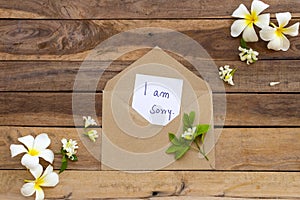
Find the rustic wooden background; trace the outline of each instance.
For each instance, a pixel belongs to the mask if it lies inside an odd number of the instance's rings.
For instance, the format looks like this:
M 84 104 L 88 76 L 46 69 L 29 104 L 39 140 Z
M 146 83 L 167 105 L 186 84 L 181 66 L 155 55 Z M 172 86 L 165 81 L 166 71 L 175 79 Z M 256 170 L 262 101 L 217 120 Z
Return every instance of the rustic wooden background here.
M 32 177 L 20 164 L 19 157 L 11 159 L 8 145 L 17 142 L 18 136 L 30 134 L 35 135 L 45 131 L 52 139 L 51 149 L 59 149 L 61 137 L 79 138 L 73 123 L 72 110 L 72 89 L 76 74 L 82 62 L 91 50 L 104 40 L 117 33 L 134 28 L 151 26 L 169 28 L 182 32 L 200 43 L 208 52 L 218 65 L 229 64 L 240 67 L 235 76 L 235 87 L 226 86 L 227 98 L 227 115 L 224 129 L 216 147 L 216 170 L 206 171 L 158 171 L 150 173 L 127 173 L 115 171 L 101 171 L 101 164 L 88 153 L 83 144 L 79 142 L 80 149 L 78 155 L 80 161 L 69 165 L 69 169 L 60 176 L 60 183 L 56 188 L 46 189 L 46 197 L 50 199 L 112 199 L 116 198 L 164 200 L 191 199 L 255 199 L 259 198 L 270 199 L 291 199 L 300 198 L 300 49 L 299 36 L 291 38 L 291 48 L 286 52 L 278 52 L 267 50 L 266 43 L 261 41 L 250 46 L 260 53 L 258 62 L 250 66 L 239 61 L 238 52 L 239 39 L 231 38 L 230 29 L 233 20 L 230 16 L 242 1 L 250 8 L 251 1 L 223 0 L 124 0 L 120 1 L 102 0 L 28 0 L 24 1 L 14 0 L 0 0 L 0 165 L 0 199 L 23 199 L 19 191 L 23 183 L 23 179 Z M 147 51 L 139 51 L 123 57 L 113 64 L 99 84 L 97 96 L 98 100 L 97 108 L 101 109 L 101 91 L 107 81 L 131 63 L 143 55 Z M 290 11 L 293 16 L 292 22 L 300 21 L 300 0 L 263 0 L 271 5 L 267 11 L 271 13 L 274 22 L 274 13 L 279 12 Z M 280 85 L 271 87 L 267 84 L 272 81 L 281 81 Z M 60 161 L 58 156 L 55 160 L 55 168 L 59 168 Z M 101 122 L 101 112 L 97 118 Z

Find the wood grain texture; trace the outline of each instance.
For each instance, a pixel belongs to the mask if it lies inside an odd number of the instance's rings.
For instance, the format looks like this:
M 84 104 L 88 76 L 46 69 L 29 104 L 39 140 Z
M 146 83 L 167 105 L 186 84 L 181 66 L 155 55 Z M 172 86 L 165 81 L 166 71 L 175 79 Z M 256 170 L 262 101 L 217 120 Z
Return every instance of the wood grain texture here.
M 220 137 L 216 145 L 215 158 L 216 156 L 216 170 L 252 170 L 291 171 L 300 170 L 300 128 L 224 128 Z M 71 138 L 76 140 L 79 144 L 78 156 L 79 162 L 70 163 L 68 169 L 75 170 L 100 170 L 101 142 L 99 138 L 95 144 L 89 141 L 79 133 L 83 128 L 47 128 L 29 127 L 25 128 L 19 127 L 0 127 L 0 150 L 1 154 L 0 161 L 0 169 L 25 169 L 20 163 L 21 155 L 11 159 L 9 148 L 10 144 L 19 144 L 16 138 L 30 134 L 36 135 L 44 132 L 48 134 L 52 142 L 50 147 L 54 152 L 58 152 L 61 146 L 61 138 Z M 54 167 L 59 170 L 61 156 L 55 156 Z M 102 129 L 97 129 L 100 134 Z
M 36 62 L 12 61 L 10 62 L 0 62 L 0 68 L 2 73 L 0 73 L 0 91 L 67 91 L 72 91 L 73 89 L 76 76 L 81 65 L 81 62 L 48 62 L 38 61 Z M 217 61 L 215 67 L 220 66 L 224 66 L 227 62 L 234 67 L 239 67 L 234 77 L 235 85 L 234 87 L 225 84 L 225 88 L 226 92 L 300 92 L 300 79 L 298 74 L 300 74 L 300 60 L 284 60 L 264 61 L 262 60 L 249 67 L 246 64 L 239 61 L 232 61 L 228 62 L 224 61 Z M 99 67 L 91 67 L 86 70 L 87 78 L 79 80 L 83 87 L 88 89 L 82 91 L 87 91 L 92 92 L 93 90 L 88 88 L 92 80 L 98 80 L 99 77 L 96 71 L 104 71 L 98 84 L 97 91 L 99 92 L 103 90 L 106 82 L 130 65 L 133 61 L 116 61 L 106 69 Z M 177 57 L 178 61 L 185 65 L 190 70 L 196 74 L 199 72 L 186 61 Z M 282 83 L 274 87 L 270 87 L 268 83 L 278 81 Z M 213 85 L 211 87 L 215 93 L 223 90 L 217 86 Z M 214 73 L 213 68 L 211 72 L 206 73 Z
M 94 143 L 88 140 L 88 138 L 82 135 L 84 130 L 81 128 L 76 129 L 66 128 L 39 128 L 37 127 L 33 128 L 11 127 L 0 127 L 0 151 L 2 156 L 0 157 L 1 167 L 3 169 L 24 169 L 20 162 L 23 154 L 21 154 L 11 159 L 10 151 L 9 149 L 11 144 L 21 144 L 17 139 L 22 136 L 31 135 L 35 136 L 42 133 L 47 133 L 51 141 L 51 145 L 48 147 L 55 153 L 59 153 L 62 146 L 61 140 L 63 138 L 76 140 L 78 142 L 79 150 L 77 151 L 77 155 L 79 158 L 79 162 L 69 162 L 67 169 L 72 170 L 100 170 L 101 165 L 100 161 L 101 147 L 101 139 L 99 139 Z M 61 154 L 55 154 L 54 167 L 56 169 L 60 169 L 61 161 Z M 41 163 L 45 166 L 48 166 L 48 163 L 40 159 Z M 101 135 L 101 129 L 95 128 L 96 129 Z M 88 150 L 85 145 L 85 144 L 90 145 Z M 92 150 L 93 154 L 90 153 Z
M 86 59 L 87 55 L 103 41 L 118 33 L 136 28 L 149 27 L 158 27 L 171 29 L 185 34 L 193 39 L 197 42 L 208 52 L 212 59 L 217 60 L 239 60 L 238 53 L 239 39 L 230 37 L 230 27 L 233 20 L 219 19 L 221 20 L 122 20 L 0 20 L 0 56 L 1 60 L 56 60 L 81 61 Z M 248 45 L 260 53 L 259 59 L 299 59 L 300 43 L 299 36 L 290 38 L 291 46 L 287 52 L 278 52 L 266 49 L 267 43 L 262 41 Z M 178 41 L 163 37 L 158 34 L 149 33 L 147 37 L 153 38 L 153 47 L 157 45 L 156 37 L 162 38 L 161 47 L 165 46 L 170 46 L 170 44 L 178 44 Z M 140 48 L 145 38 L 139 38 L 137 34 L 131 42 L 132 47 Z M 292 20 L 291 23 L 294 23 L 298 20 Z M 116 45 L 122 44 L 117 41 Z
M 286 170 L 290 171 L 295 170 L 300 171 L 300 144 L 300 128 L 224 128 L 216 146 L 216 169 L 225 170 Z
M 76 111 L 72 109 L 72 93 L 2 93 L 0 97 L 0 125 L 35 126 L 74 126 L 73 116 L 85 116 L 93 114 L 93 108 L 87 108 L 85 103 L 90 102 L 94 99 L 94 93 L 79 93 L 81 100 Z M 226 105 L 219 93 L 213 96 L 214 106 L 215 125 L 219 125 L 226 118 L 225 125 L 230 126 L 299 126 L 299 94 L 227 94 L 227 111 L 226 116 L 221 111 Z M 98 118 L 99 123 L 101 124 L 102 95 L 97 93 L 95 99 L 96 103 L 95 108 Z
M 300 172 L 249 172 L 245 173 L 241 172 L 206 172 L 188 171 L 139 173 L 111 172 L 113 171 L 68 171 L 60 174 L 60 183 L 54 188 L 47 188 L 45 191 L 47 199 L 62 199 L 67 198 L 78 199 L 133 198 L 171 197 L 182 196 L 214 197 L 233 198 L 237 197 L 252 198 L 300 198 L 300 193 L 299 189 L 300 183 Z M 22 198 L 19 191 L 23 183 L 23 178 L 30 179 L 31 175 L 27 172 L 23 170 L 19 171 L 0 170 L 1 183 L 0 184 L 0 194 L 7 198 L 11 196 L 15 197 L 19 196 Z
M 230 17 L 233 11 L 238 7 L 241 2 L 237 0 L 228 0 L 221 6 L 218 0 L 182 0 L 175 0 L 170 3 L 169 1 L 147 0 L 138 1 L 138 0 L 113 1 L 107 0 L 102 1 L 92 0 L 81 1 L 79 0 L 50 1 L 44 0 L 32 0 L 21 2 L 14 0 L 7 2 L 4 0 L 0 0 L 0 18 L 24 18 L 47 19 L 116 19 L 129 18 L 133 19 L 138 18 L 148 19 L 159 18 L 165 18 L 169 19 L 176 18 L 211 18 Z M 275 13 L 289 10 L 295 16 L 300 16 L 299 10 L 297 9 L 300 5 L 298 0 L 281 1 L 279 5 L 277 0 L 265 0 L 264 2 L 269 4 L 270 6 L 265 12 Z M 251 4 L 251 0 L 247 0 L 242 2 L 249 8 Z

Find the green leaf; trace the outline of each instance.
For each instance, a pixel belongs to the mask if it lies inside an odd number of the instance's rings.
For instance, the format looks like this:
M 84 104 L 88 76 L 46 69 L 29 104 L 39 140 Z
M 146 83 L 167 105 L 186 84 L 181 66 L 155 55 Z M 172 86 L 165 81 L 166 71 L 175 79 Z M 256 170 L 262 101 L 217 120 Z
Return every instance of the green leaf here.
M 240 43 L 241 47 L 246 49 L 250 49 L 247 47 L 247 45 L 244 39 L 242 38 L 241 37 Z
M 190 111 L 189 118 L 189 122 L 191 126 L 192 126 L 192 125 L 194 122 L 195 117 L 195 113 L 193 110 L 191 113 Z
M 180 143 L 176 137 L 173 133 L 169 133 L 169 141 L 174 144 L 176 145 L 180 145 Z
M 176 151 L 175 154 L 175 159 L 177 160 L 181 158 L 190 148 L 190 146 L 181 146 L 180 150 Z
M 59 174 L 63 172 L 67 167 L 68 165 L 68 161 L 65 156 L 63 156 L 61 166 L 59 173 Z
M 177 150 L 181 147 L 177 145 L 171 145 L 166 151 L 166 153 L 176 153 L 174 152 L 179 151 Z
M 189 128 L 190 128 L 189 116 L 185 113 L 184 114 L 183 118 L 184 130 L 185 130 Z
M 208 129 L 209 131 L 210 125 L 206 124 L 201 124 L 197 126 L 196 133 L 195 134 L 195 138 L 205 133 L 207 133 Z

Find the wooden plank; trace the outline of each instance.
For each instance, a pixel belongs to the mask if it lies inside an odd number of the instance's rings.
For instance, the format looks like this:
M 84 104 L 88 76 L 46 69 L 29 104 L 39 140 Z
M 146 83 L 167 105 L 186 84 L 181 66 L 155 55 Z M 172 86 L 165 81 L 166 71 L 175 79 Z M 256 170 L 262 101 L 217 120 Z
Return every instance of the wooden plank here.
M 225 116 L 222 110 L 226 105 L 219 93 L 213 95 L 214 106 L 215 124 L 218 125 L 226 118 L 225 125 L 230 126 L 299 126 L 299 94 L 227 94 L 227 112 Z M 72 104 L 72 93 L 11 93 L 1 93 L 0 100 L 0 125 L 33 126 L 74 126 Z M 94 108 L 86 108 L 86 102 L 91 102 L 94 98 L 94 93 L 79 93 L 81 102 L 78 107 L 77 111 L 74 111 L 74 115 L 85 116 L 93 114 Z M 102 94 L 96 94 L 95 104 L 95 109 L 97 113 L 99 124 L 101 124 L 101 120 Z
M 4 1 L 0 1 L 0 18 L 24 18 L 47 19 L 118 19 L 127 18 L 138 19 L 169 18 L 209 18 L 213 17 L 217 18 L 222 17 L 230 17 L 233 11 L 238 7 L 240 3 L 244 3 L 249 8 L 251 4 L 250 0 L 241 2 L 237 0 L 231 0 L 230 3 L 225 3 L 220 6 L 219 1 L 215 0 L 206 1 L 196 0 L 175 0 L 171 3 L 167 1 L 146 0 L 140 1 L 134 0 L 116 1 L 102 0 L 101 2 L 94 0 L 88 0 L 84 1 L 76 0 L 55 1 L 39 0 L 32 0 L 21 2 L 13 0 L 8 2 Z M 300 4 L 298 0 L 280 1 L 280 3 L 276 0 L 263 0 L 271 6 L 264 12 L 277 13 L 275 12 L 289 11 L 293 13 L 293 16 L 300 16 L 299 11 Z
M 225 170 L 288 170 L 286 171 L 295 170 L 300 171 L 300 159 L 299 155 L 300 149 L 300 128 L 224 128 L 216 146 L 216 169 Z
M 101 143 L 100 138 L 94 143 L 89 141 L 86 137 L 82 136 L 83 128 L 76 129 L 72 128 L 38 128 L 6 127 L 0 127 L 0 151 L 2 155 L 0 158 L 1 165 L 0 169 L 24 169 L 20 162 L 22 155 L 19 155 L 11 159 L 10 151 L 9 149 L 11 144 L 22 144 L 16 139 L 26 135 L 31 135 L 35 136 L 41 133 L 47 133 L 51 141 L 51 145 L 48 147 L 55 153 L 59 153 L 62 146 L 61 139 L 63 138 L 76 140 L 78 143 L 79 149 L 77 153 L 79 160 L 78 162 L 70 162 L 67 169 L 86 170 L 100 170 L 101 165 L 100 161 L 101 147 Z M 61 161 L 61 156 L 56 154 L 55 156 L 54 165 L 55 169 L 60 169 Z M 101 135 L 101 129 L 97 128 L 96 129 Z M 43 165 L 47 166 L 49 164 L 42 161 Z M 90 145 L 88 150 L 84 145 Z M 90 153 L 92 150 L 93 154 Z
M 255 198 L 300 198 L 300 193 L 299 189 L 300 183 L 300 172 L 215 172 L 183 171 L 175 171 L 140 173 L 129 173 L 113 171 L 66 171 L 60 175 L 60 183 L 54 188 L 49 188 L 45 189 L 46 198 L 50 199 L 55 198 L 59 199 L 68 198 L 76 199 L 97 198 L 101 199 L 110 198 L 142 198 L 188 196 L 211 197 L 236 198 L 234 197 Z M 21 196 L 19 191 L 23 183 L 23 178 L 30 179 L 31 175 L 24 170 L 20 171 L 0 170 L 1 183 L 0 184 L 0 194 L 7 197 L 14 196 Z
M 199 43 L 209 54 L 215 60 L 238 60 L 238 53 L 239 39 L 230 37 L 230 26 L 234 20 L 219 19 L 221 20 L 123 20 L 0 20 L 0 56 L 1 60 L 57 60 L 80 61 L 86 59 L 87 55 L 103 41 L 118 33 L 136 28 L 147 27 L 158 27 L 171 29 L 185 34 Z M 262 41 L 249 45 L 260 53 L 259 59 L 299 59 L 299 40 L 297 37 L 290 38 L 291 44 L 289 51 L 285 52 L 278 52 L 266 49 L 267 43 Z M 135 41 L 131 41 L 130 45 L 139 49 L 143 43 L 144 39 L 139 39 L 137 34 Z M 170 46 L 170 43 L 178 44 L 178 41 L 172 41 L 169 37 L 161 41 L 160 46 Z M 155 38 L 157 35 L 151 33 L 150 35 Z M 292 20 L 292 24 L 298 20 Z M 158 45 L 154 41 L 153 46 Z
M 74 82 L 78 71 L 81 65 L 81 62 L 50 62 L 40 61 L 36 62 L 13 61 L 9 62 L 0 62 L 0 68 L 2 72 L 0 75 L 0 91 L 72 91 Z M 298 60 L 262 60 L 249 67 L 246 64 L 239 61 L 217 61 L 215 66 L 222 66 L 228 63 L 234 67 L 239 67 L 234 77 L 235 83 L 234 87 L 225 84 L 226 92 L 300 92 L 300 83 L 298 74 L 300 74 L 300 61 Z M 97 91 L 99 92 L 103 90 L 106 82 L 112 78 L 132 63 L 134 61 L 116 61 L 103 73 L 98 85 Z M 80 81 L 83 86 L 88 89 L 82 91 L 92 91 L 89 86 L 91 84 L 91 80 L 97 80 L 99 77 L 95 70 L 101 71 L 106 70 L 100 67 L 91 68 L 86 70 L 87 72 L 87 78 Z M 196 74 L 199 73 L 189 63 L 181 59 L 179 61 Z M 269 83 L 273 81 L 280 81 L 281 84 L 270 88 Z M 220 92 L 222 89 L 217 86 L 212 85 L 213 92 Z
M 220 137 L 216 145 L 216 170 L 264 170 L 291 171 L 300 170 L 300 128 L 224 128 Z M 52 141 L 50 148 L 55 152 L 58 152 L 61 146 L 60 140 L 64 137 L 75 139 L 79 144 L 78 156 L 79 162 L 70 163 L 68 169 L 77 170 L 100 170 L 101 142 L 98 138 L 97 143 L 90 143 L 86 138 L 81 136 L 77 131 L 82 131 L 82 129 L 66 128 L 45 128 L 29 127 L 25 128 L 21 127 L 0 127 L 0 150 L 1 154 L 0 161 L 0 169 L 23 169 L 20 163 L 20 156 L 11 159 L 9 148 L 10 144 L 18 144 L 17 137 L 24 136 L 29 134 L 36 135 L 43 132 L 47 133 Z M 60 164 L 60 156 L 56 156 L 54 167 L 59 170 Z M 102 129 L 97 129 L 100 134 Z

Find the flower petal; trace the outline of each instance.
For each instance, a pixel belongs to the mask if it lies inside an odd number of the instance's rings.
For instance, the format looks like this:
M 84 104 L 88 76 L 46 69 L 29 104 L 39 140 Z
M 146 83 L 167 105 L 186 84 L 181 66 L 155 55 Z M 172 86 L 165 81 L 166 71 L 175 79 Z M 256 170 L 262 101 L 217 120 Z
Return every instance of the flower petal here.
M 10 145 L 11 156 L 13 157 L 21 153 L 23 153 L 27 152 L 27 149 L 22 145 L 17 145 L 14 144 Z
M 279 27 L 285 27 L 289 22 L 291 18 L 292 17 L 290 12 L 286 12 L 282 13 L 278 13 L 274 14 L 276 15 L 276 18 L 278 22 Z
M 44 200 L 44 193 L 42 189 L 43 188 L 38 188 L 36 191 L 36 195 L 35 200 Z
M 281 50 L 286 51 L 289 49 L 290 45 L 290 43 L 288 39 L 283 35 L 281 39 Z
M 252 4 L 251 5 L 251 13 L 256 13 L 254 14 L 259 15 L 261 12 L 269 7 L 269 5 L 264 3 L 264 2 L 257 0 L 253 0 Z
M 232 17 L 243 18 L 244 18 L 248 15 L 250 15 L 249 11 L 248 10 L 244 4 L 240 4 L 238 8 L 233 12 Z
M 276 37 L 270 41 L 267 46 L 269 48 L 267 49 L 272 49 L 278 51 L 282 48 L 282 44 L 281 37 Z
M 44 183 L 40 185 L 42 186 L 47 187 L 52 187 L 56 186 L 59 182 L 59 177 L 57 173 L 53 172 L 44 177 Z
M 265 27 L 259 32 L 260 34 L 260 36 L 262 40 L 267 41 L 273 40 L 276 36 L 276 29 L 271 27 Z
M 53 167 L 50 165 L 48 165 L 48 166 L 45 170 L 43 174 L 44 177 L 52 173 L 53 171 Z
M 22 137 L 18 138 L 18 142 L 19 141 L 25 145 L 28 149 L 31 149 L 33 147 L 34 141 L 34 137 L 30 135 L 29 135 Z
M 35 167 L 30 169 L 31 174 L 35 177 L 35 179 L 39 178 L 42 174 L 43 170 L 43 167 L 39 164 Z
M 23 196 L 29 196 L 33 195 L 35 191 L 34 187 L 34 183 L 27 183 L 23 185 L 21 189 L 21 192 Z
M 38 137 L 37 135 L 34 141 L 34 145 L 33 148 L 39 150 L 39 151 L 42 150 L 46 149 L 49 145 L 50 145 L 51 141 L 47 134 L 45 133 L 41 133 L 43 134 L 39 134 Z
M 261 28 L 263 28 L 267 26 L 269 26 L 270 20 L 270 14 L 261 14 L 263 15 L 259 15 L 257 21 L 255 22 L 255 26 L 256 25 Z
M 29 169 L 32 169 L 36 167 L 39 163 L 39 158 L 36 156 L 32 156 L 28 154 L 26 154 L 22 157 L 21 162 L 21 164 Z
M 39 155 L 39 157 L 40 157 L 49 162 L 49 163 L 53 163 L 54 158 L 54 154 L 51 150 L 47 149 L 42 151 L 41 151 Z
M 242 32 L 247 26 L 248 25 L 246 20 L 242 19 L 234 21 L 231 27 L 231 35 L 232 37 L 236 37 L 239 36 Z
M 254 25 L 248 25 L 245 29 L 242 36 L 245 41 L 248 42 L 254 42 L 258 41 L 258 38 L 253 26 Z
M 299 22 L 298 22 L 293 25 L 289 27 L 284 29 L 283 32 L 285 34 L 292 36 L 297 36 L 298 34 L 299 26 Z

